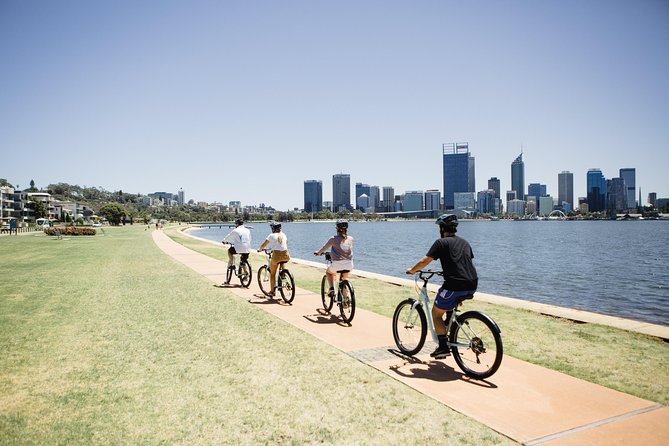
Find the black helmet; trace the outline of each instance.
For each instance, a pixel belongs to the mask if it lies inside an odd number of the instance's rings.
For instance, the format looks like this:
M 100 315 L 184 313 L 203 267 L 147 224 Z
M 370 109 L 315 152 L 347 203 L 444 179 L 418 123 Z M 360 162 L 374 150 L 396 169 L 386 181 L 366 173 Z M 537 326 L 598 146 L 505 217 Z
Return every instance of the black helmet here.
M 454 214 L 442 214 L 442 215 L 438 217 L 435 223 L 441 226 L 446 226 L 457 227 L 458 223 L 458 219 L 456 215 Z
M 336 225 L 337 228 L 348 228 L 348 221 L 340 219 L 341 220 L 337 220 Z
M 235 223 L 237 226 L 241 225 L 245 224 L 244 223 L 243 219 L 239 218 L 238 217 L 235 221 Z
M 270 224 L 271 229 L 273 230 L 277 229 L 281 229 L 282 225 L 280 224 L 282 223 L 272 222 Z

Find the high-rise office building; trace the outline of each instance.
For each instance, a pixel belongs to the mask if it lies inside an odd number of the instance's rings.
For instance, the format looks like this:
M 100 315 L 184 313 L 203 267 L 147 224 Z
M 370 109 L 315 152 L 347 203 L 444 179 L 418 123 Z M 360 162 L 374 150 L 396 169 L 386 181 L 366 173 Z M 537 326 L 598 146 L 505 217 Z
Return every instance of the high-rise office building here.
M 304 212 L 318 212 L 322 210 L 322 181 L 318 180 L 304 180 Z
M 573 173 L 567 171 L 563 171 L 558 174 L 558 205 L 564 208 L 566 206 L 562 203 L 569 203 L 569 207 L 571 210 L 574 206 L 573 177 Z
M 343 210 L 351 210 L 351 199 L 350 176 L 349 174 L 335 174 L 333 177 L 333 209 L 335 212 Z
M 491 177 L 488 181 L 488 189 L 494 191 L 496 199 L 497 198 L 501 198 L 501 191 L 500 180 L 496 177 Z
M 441 210 L 441 194 L 439 190 L 425 190 L 424 204 L 425 210 Z
M 511 190 L 514 190 L 516 193 L 516 199 L 524 200 L 525 182 L 523 155 L 523 152 L 515 159 L 511 165 Z
M 606 195 L 606 209 L 609 217 L 613 217 L 617 214 L 626 212 L 629 208 L 627 201 L 627 194 L 626 183 L 623 178 L 613 178 L 606 181 L 607 194 Z
M 539 198 L 547 195 L 547 187 L 545 184 L 535 183 L 530 183 L 528 186 L 528 190 L 527 197 L 534 197 L 536 202 L 539 203 Z
M 590 212 L 600 212 L 605 210 L 606 202 L 606 181 L 601 169 L 593 168 L 595 169 L 589 169 L 587 173 L 587 189 L 588 207 Z
M 382 209 L 386 212 L 392 212 L 394 207 L 395 198 L 394 193 L 394 188 L 389 186 L 382 187 L 383 198 L 381 204 Z
M 477 192 L 477 208 L 480 213 L 484 213 L 495 214 L 495 192 L 491 189 L 486 190 Z
M 378 186 L 371 186 L 370 189 L 370 208 L 372 208 L 372 212 L 376 212 L 380 207 L 380 203 L 381 199 L 380 194 L 380 190 Z
M 369 204 L 369 198 L 371 194 L 370 190 L 371 186 L 369 184 L 357 183 L 355 185 L 355 208 L 359 210 L 366 211 Z M 360 202 L 359 198 L 363 195 L 365 196 L 364 204 Z
M 475 188 L 474 180 L 475 165 L 474 158 L 470 153 L 468 149 L 468 143 L 448 143 L 442 145 L 443 157 L 444 209 L 454 209 L 454 193 L 474 192 Z
M 651 207 L 656 208 L 657 194 L 656 192 L 652 192 L 648 194 L 648 202 Z
M 626 195 L 626 201 L 628 208 L 636 208 L 636 175 L 635 168 L 621 168 L 619 171 L 619 176 L 623 179 L 625 183 Z
M 420 211 L 424 209 L 423 200 L 424 196 L 423 191 L 408 191 L 404 193 L 403 208 L 404 212 L 411 211 Z

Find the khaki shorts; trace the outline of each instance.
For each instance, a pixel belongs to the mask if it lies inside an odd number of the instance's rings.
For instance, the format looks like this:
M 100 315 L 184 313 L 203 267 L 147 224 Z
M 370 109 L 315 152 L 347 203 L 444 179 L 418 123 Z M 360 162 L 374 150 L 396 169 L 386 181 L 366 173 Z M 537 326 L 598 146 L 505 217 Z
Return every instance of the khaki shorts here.
M 281 251 L 274 250 L 272 253 L 271 264 L 273 265 L 277 265 L 277 264 L 290 261 L 290 257 L 288 253 L 288 251 Z

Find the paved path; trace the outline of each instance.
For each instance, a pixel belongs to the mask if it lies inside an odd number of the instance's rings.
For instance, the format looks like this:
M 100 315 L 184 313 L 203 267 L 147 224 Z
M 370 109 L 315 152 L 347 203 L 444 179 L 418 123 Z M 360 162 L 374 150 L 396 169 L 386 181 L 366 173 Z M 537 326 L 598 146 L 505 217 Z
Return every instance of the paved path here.
M 298 288 L 292 305 L 283 304 L 280 300 L 264 299 L 254 280 L 249 290 L 232 285 L 227 289 L 238 296 L 352 356 L 378 370 L 517 441 L 529 445 L 666 445 L 669 441 L 669 408 L 664 406 L 506 356 L 498 372 L 486 381 L 472 380 L 463 375 L 450 357 L 442 361 L 435 361 L 425 354 L 412 359 L 393 354 L 396 349 L 392 336 L 390 319 L 358 308 L 352 326 L 343 325 L 336 316 L 323 313 L 319 295 Z M 153 238 L 158 247 L 176 260 L 218 284 L 224 281 L 225 263 L 193 251 L 173 241 L 161 231 L 153 231 Z

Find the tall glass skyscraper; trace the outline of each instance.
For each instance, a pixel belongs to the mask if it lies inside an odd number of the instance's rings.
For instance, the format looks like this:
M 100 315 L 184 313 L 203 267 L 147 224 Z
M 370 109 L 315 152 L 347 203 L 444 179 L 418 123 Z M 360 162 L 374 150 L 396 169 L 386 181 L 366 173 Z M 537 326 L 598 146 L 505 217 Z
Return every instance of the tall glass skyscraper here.
M 351 210 L 351 199 L 350 178 L 350 174 L 335 174 L 333 177 L 333 210 L 336 212 L 342 210 Z
M 523 152 L 515 159 L 511 165 L 511 190 L 515 191 L 517 199 L 523 200 L 525 196 L 525 180 L 524 171 Z
M 468 149 L 468 143 L 448 143 L 442 145 L 443 155 L 444 209 L 454 209 L 454 194 L 462 192 L 474 192 L 475 188 L 475 180 L 474 176 L 475 168 L 475 162 Z
M 619 176 L 623 179 L 625 183 L 626 195 L 626 203 L 629 208 L 636 208 L 636 181 L 635 179 L 636 175 L 635 168 L 621 168 L 619 171 Z
M 501 194 L 500 181 L 497 177 L 491 177 L 488 181 L 488 188 L 489 190 L 493 190 L 495 193 L 495 197 L 497 198 L 501 198 Z
M 564 171 L 558 174 L 558 204 L 563 207 L 563 203 L 569 203 L 571 210 L 575 207 L 574 199 L 573 184 L 573 173 L 566 171 Z
M 605 210 L 606 202 L 606 181 L 601 169 L 589 169 L 587 173 L 587 196 L 589 211 L 592 212 L 600 212 Z
M 304 180 L 304 212 L 318 212 L 322 210 L 322 181 L 316 180 Z

